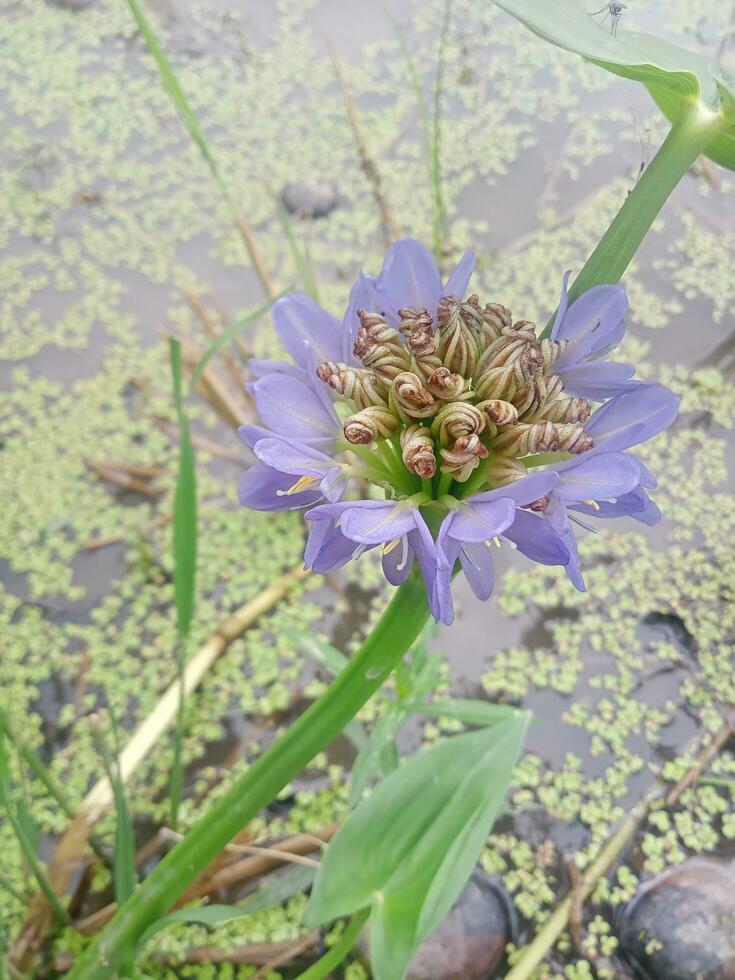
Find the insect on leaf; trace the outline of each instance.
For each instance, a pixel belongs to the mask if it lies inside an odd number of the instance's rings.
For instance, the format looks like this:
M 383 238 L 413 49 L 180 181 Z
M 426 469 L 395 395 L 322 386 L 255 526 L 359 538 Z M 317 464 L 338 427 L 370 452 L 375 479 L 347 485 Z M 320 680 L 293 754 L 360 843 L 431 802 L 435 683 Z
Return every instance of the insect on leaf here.
M 371 960 L 375 980 L 401 980 L 414 950 L 448 912 L 472 870 L 502 804 L 530 716 L 522 712 L 491 728 L 455 736 L 423 751 L 382 781 L 368 798 L 351 813 L 331 843 L 317 875 L 304 921 L 316 926 L 371 905 Z

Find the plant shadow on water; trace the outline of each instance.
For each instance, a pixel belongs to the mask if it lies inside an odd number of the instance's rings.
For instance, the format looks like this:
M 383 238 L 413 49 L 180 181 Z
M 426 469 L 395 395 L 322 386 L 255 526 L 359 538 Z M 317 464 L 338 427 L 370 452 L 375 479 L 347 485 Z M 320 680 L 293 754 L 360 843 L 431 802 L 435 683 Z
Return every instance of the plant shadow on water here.
M 36 82 L 22 99 L 3 82 L 0 106 L 19 143 L 8 158 L 17 186 L 17 221 L 7 218 L 9 306 L 0 374 L 5 445 L 20 432 L 40 468 L 28 474 L 15 442 L 2 485 L 10 503 L 3 528 L 2 592 L 12 648 L 2 678 L 42 757 L 79 798 L 102 772 L 89 744 L 87 717 L 115 702 L 123 731 L 132 732 L 173 677 L 167 525 L 136 531 L 172 506 L 101 482 L 83 466 L 85 456 L 136 459 L 174 471 L 173 444 L 150 420 L 170 413 L 161 331 L 180 333 L 205 348 L 208 337 L 183 298 L 184 291 L 215 298 L 229 322 L 262 300 L 258 281 L 162 95 L 151 95 L 151 75 L 124 11 L 105 25 L 106 4 L 60 0 L 32 5 L 43 46 L 77 53 L 68 86 L 46 111 Z M 587 597 L 574 596 L 557 572 L 529 571 L 507 548 L 497 553 L 497 597 L 482 605 L 460 584 L 456 625 L 431 639 L 431 649 L 446 655 L 452 692 L 522 705 L 535 713 L 509 803 L 481 860 L 487 872 L 501 872 L 524 922 L 521 939 L 529 940 L 569 887 L 568 858 L 591 853 L 660 775 L 672 783 L 684 774 L 694 736 L 712 730 L 735 699 L 732 671 L 733 606 L 727 561 L 717 537 L 733 540 L 733 520 L 713 502 L 732 492 L 733 404 L 725 383 L 733 362 L 732 180 L 719 174 L 720 192 L 697 170 L 686 177 L 626 279 L 633 307 L 626 355 L 685 396 L 682 420 L 651 451 L 661 476 L 664 525 L 626 537 L 615 528 L 585 542 L 592 582 Z M 294 218 L 297 234 L 310 242 L 326 304 L 337 311 L 359 263 L 374 272 L 383 235 L 346 126 L 335 132 L 341 107 L 320 38 L 326 29 L 346 64 L 392 206 L 411 233 L 428 236 L 429 197 L 416 183 L 424 179 L 420 128 L 391 23 L 367 4 L 284 5 L 256 4 L 242 16 L 234 4 L 221 0 L 198 5 L 153 5 L 189 85 L 201 72 L 200 110 L 284 286 L 297 277 L 262 192 L 264 169 L 276 190 L 316 175 L 336 185 L 341 205 L 317 221 Z M 478 247 L 480 281 L 493 298 L 542 323 L 556 304 L 561 271 L 579 267 L 594 237 L 636 176 L 655 114 L 644 95 L 565 60 L 578 90 L 570 91 L 555 60 L 481 4 L 467 1 L 457 28 L 447 85 L 457 119 L 446 118 L 447 144 L 464 150 L 446 162 L 454 218 L 451 248 Z M 184 784 L 190 821 L 206 796 L 307 707 L 325 676 L 286 635 L 289 628 L 316 632 L 349 653 L 386 597 L 374 564 L 367 556 L 334 582 L 310 587 L 272 613 L 272 626 L 233 644 L 192 701 Z M 735 806 L 731 789 L 700 781 L 672 809 L 646 821 L 607 885 L 585 906 L 583 944 L 566 943 L 549 957 L 546 978 L 589 961 L 623 974 L 603 926 L 632 896 L 637 883 L 698 852 L 734 858 Z M 303 539 L 296 521 L 253 518 L 249 526 L 235 509 L 234 464 L 198 449 L 205 497 L 228 502 L 206 516 L 205 617 L 192 644 L 203 642 L 228 612 L 299 560 Z M 257 833 L 265 841 L 316 830 L 345 814 L 344 786 L 356 749 L 342 736 L 273 803 Z M 169 754 L 163 739 L 130 787 L 138 845 L 147 844 L 161 827 Z M 255 917 L 238 942 L 299 936 L 299 898 L 285 909 Z M 435 50 L 437 13 L 403 1 L 389 5 L 396 21 L 414 28 L 420 50 Z M 194 433 L 248 459 L 231 428 L 197 400 Z M 47 859 L 64 827 L 34 783 L 26 793 L 43 832 L 41 856 Z M 47 56 L 20 33 L 10 44 L 8 78 L 32 75 Z M 400 752 L 412 752 L 453 727 L 412 717 L 397 735 Z M 676 34 L 711 15 L 708 4 L 672 3 L 666 13 Z M 161 943 L 172 955 L 208 941 L 204 932 L 177 927 Z M 260 356 L 275 355 L 273 334 L 265 319 L 244 340 Z M 18 902 L 0 891 L 0 922 L 13 934 L 24 916 Z M 713 778 L 735 779 L 735 754 L 729 741 L 708 771 Z M 12 881 L 27 881 L 11 835 L 0 836 Z M 120 143 L 117 85 L 123 84 L 134 124 Z M 113 895 L 107 885 L 86 895 L 79 917 L 98 911 Z M 244 106 L 250 99 L 265 138 L 250 149 Z M 124 538 L 97 551 L 72 547 L 118 531 Z M 689 481 L 705 497 L 703 524 L 682 486 Z M 547 86 L 569 109 L 558 113 L 538 91 Z M 9 21 L 28 28 L 21 10 L 8 3 Z M 76 23 L 88 26 L 84 47 L 72 37 Z M 364 715 L 370 726 L 384 709 L 372 705 Z M 277 69 L 256 53 L 273 47 Z M 289 39 L 304 28 L 288 66 Z M 642 4 L 642 28 L 657 6 Z M 695 570 L 687 577 L 688 551 L 696 552 Z M 264 83 L 247 73 L 254 58 Z M 54 437 L 38 438 L 50 418 Z M 109 817 L 99 831 L 111 843 Z M 222 900 L 243 896 L 235 885 Z M 142 866 L 150 870 L 165 846 Z

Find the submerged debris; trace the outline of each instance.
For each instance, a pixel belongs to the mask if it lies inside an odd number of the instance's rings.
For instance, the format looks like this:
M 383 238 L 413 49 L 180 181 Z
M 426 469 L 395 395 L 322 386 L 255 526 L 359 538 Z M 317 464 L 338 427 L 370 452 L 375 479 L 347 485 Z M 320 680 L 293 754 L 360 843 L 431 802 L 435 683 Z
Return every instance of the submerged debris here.
M 320 218 L 326 216 L 338 207 L 339 199 L 335 187 L 331 184 L 322 183 L 308 178 L 302 181 L 286 184 L 281 193 L 281 200 L 286 209 L 292 214 L 301 217 Z

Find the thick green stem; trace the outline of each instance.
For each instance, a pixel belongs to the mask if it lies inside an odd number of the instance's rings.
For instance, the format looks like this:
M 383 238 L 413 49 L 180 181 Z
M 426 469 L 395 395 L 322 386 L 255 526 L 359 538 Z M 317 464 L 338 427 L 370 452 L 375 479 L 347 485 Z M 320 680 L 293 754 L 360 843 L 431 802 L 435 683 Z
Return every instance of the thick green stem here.
M 297 980 L 322 980 L 330 974 L 334 968 L 341 963 L 353 948 L 369 915 L 369 907 L 357 913 L 348 924 L 343 934 L 333 947 L 311 967 L 297 977 Z
M 379 621 L 357 653 L 324 693 L 234 784 L 230 789 L 136 889 L 104 930 L 79 959 L 69 975 L 70 980 L 98 980 L 102 977 L 113 977 L 120 962 L 146 928 L 164 914 L 184 890 L 239 832 L 321 751 L 336 737 L 386 679 L 419 634 L 428 617 L 426 589 L 415 570 L 396 593 Z
M 569 302 L 573 301 L 591 287 L 604 283 L 617 283 L 624 273 L 656 217 L 680 179 L 705 148 L 725 125 L 723 117 L 704 108 L 696 102 L 683 107 L 680 116 L 674 123 L 667 137 L 616 215 L 613 221 L 575 280 L 569 291 Z M 554 318 L 553 316 L 541 335 L 542 339 L 549 336 Z

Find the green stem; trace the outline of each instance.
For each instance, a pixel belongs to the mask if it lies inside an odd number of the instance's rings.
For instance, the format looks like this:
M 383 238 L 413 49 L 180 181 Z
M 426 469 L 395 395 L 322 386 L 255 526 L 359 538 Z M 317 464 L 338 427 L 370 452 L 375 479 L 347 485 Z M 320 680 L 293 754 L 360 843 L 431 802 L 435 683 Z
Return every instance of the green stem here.
M 604 283 L 617 283 L 624 273 L 656 217 L 683 175 L 706 147 L 725 126 L 722 115 L 710 112 L 697 103 L 690 103 L 684 107 L 657 153 L 627 198 L 597 246 L 578 275 L 569 291 L 570 303 L 591 287 Z M 541 335 L 542 339 L 549 336 L 553 323 L 553 316 Z
M 355 914 L 339 939 L 329 951 L 307 970 L 298 976 L 295 980 L 323 980 L 337 966 L 343 961 L 353 947 L 365 922 L 369 916 L 369 907 Z
M 444 496 L 448 494 L 453 481 L 453 474 L 444 472 L 440 474 L 436 492 L 436 499 L 440 499 Z
M 117 914 L 78 960 L 68 976 L 70 980 L 98 980 L 102 976 L 113 976 L 125 952 L 131 948 L 147 926 L 161 917 L 194 879 L 251 820 L 321 751 L 326 748 L 382 684 L 418 636 L 428 617 L 426 589 L 415 570 L 398 589 L 384 613 L 359 650 L 320 698 L 265 752 L 251 766 L 211 808 L 180 844 L 169 853 L 123 905 Z

